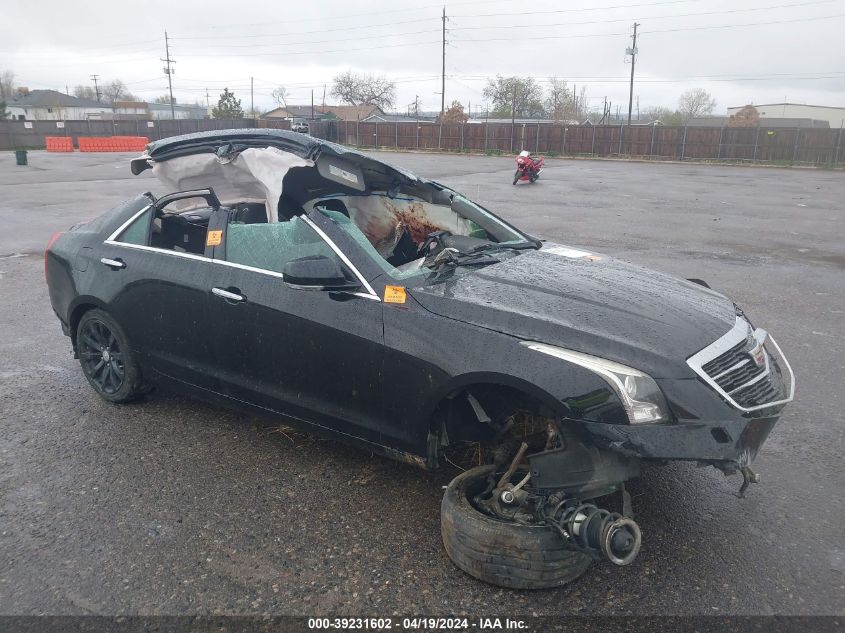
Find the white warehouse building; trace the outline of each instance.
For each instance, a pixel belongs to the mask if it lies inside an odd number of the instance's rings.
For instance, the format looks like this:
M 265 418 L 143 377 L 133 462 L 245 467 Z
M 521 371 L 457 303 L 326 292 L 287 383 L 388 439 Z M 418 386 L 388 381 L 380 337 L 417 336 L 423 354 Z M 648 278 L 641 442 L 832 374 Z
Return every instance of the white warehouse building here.
M 771 104 L 753 104 L 759 113 L 760 119 L 773 118 L 780 118 L 807 119 L 827 121 L 832 129 L 845 127 L 845 107 L 838 107 L 788 103 L 773 103 Z M 746 106 L 727 107 L 728 116 L 734 115 Z
M 10 118 L 16 120 L 78 120 L 110 118 L 112 110 L 110 105 L 91 100 L 78 98 L 53 90 L 34 90 L 10 99 L 6 104 Z

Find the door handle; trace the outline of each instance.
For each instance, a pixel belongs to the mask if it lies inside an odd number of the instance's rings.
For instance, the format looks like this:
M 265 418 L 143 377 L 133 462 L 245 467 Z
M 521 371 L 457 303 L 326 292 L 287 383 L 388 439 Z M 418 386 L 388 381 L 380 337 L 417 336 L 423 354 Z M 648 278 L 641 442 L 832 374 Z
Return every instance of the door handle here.
M 119 259 L 110 259 L 105 257 L 100 259 L 101 263 L 113 269 L 121 269 L 126 267 L 126 263 Z
M 214 287 L 211 292 L 215 295 L 220 297 L 228 301 L 241 302 L 246 300 L 244 296 L 235 292 L 230 291 L 225 289 Z

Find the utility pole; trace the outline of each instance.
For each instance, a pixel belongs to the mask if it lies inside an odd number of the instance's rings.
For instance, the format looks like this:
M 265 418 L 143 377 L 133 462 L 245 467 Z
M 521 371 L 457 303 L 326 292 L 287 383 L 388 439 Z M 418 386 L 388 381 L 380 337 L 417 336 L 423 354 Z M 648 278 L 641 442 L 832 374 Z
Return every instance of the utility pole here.
M 175 121 L 175 111 L 172 87 L 172 75 L 174 71 L 171 67 L 175 60 L 171 59 L 169 51 L 169 41 L 167 31 L 165 32 L 166 58 L 160 60 L 166 63 L 164 69 L 164 73 L 168 76 L 169 93 L 171 109 L 171 116 Z
M 95 88 L 96 99 L 98 103 L 101 102 L 101 97 L 98 85 L 98 80 L 99 76 L 98 74 L 94 74 L 89 77 L 93 80 L 93 81 Z
M 514 148 L 515 122 L 516 107 L 517 87 L 516 80 L 514 80 L 513 88 L 512 105 L 512 114 L 511 137 L 511 152 L 513 152 Z
M 314 120 L 314 96 L 313 87 L 311 90 L 311 120 Z
M 205 95 L 207 103 L 207 109 L 209 115 L 210 113 L 210 95 L 207 87 L 206 89 L 206 93 Z
M 635 66 L 636 57 L 638 52 L 637 49 L 637 29 L 639 25 L 636 21 L 633 25 L 633 36 L 632 34 L 633 43 L 632 47 L 628 49 L 627 53 L 631 55 L 631 69 L 629 93 L 628 122 L 628 127 L 631 123 L 633 100 L 633 89 Z
M 445 7 L 444 5 L 442 15 L 442 62 L 441 85 L 441 113 L 440 111 L 441 121 L 445 111 L 445 62 L 446 40 L 446 18 Z
M 325 112 L 325 105 L 326 88 L 326 84 L 324 84 L 323 89 L 322 106 L 322 108 Z
M 251 75 L 250 79 L 251 87 L 250 86 L 251 98 L 251 116 L 254 120 L 255 118 L 254 101 L 254 79 Z

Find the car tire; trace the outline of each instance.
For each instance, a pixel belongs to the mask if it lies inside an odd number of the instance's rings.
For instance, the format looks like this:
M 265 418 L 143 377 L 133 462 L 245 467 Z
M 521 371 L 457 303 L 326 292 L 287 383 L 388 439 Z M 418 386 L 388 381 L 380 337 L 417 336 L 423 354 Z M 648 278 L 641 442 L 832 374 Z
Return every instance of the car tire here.
M 143 379 L 140 367 L 130 347 L 126 334 L 117 322 L 106 312 L 100 309 L 91 309 L 82 316 L 77 326 L 76 334 L 77 354 L 84 374 L 89 383 L 104 400 L 114 403 L 132 402 L 151 390 Z
M 591 564 L 592 558 L 585 554 L 571 549 L 557 531 L 550 527 L 528 526 L 496 519 L 480 512 L 470 503 L 470 497 L 483 487 L 493 466 L 487 465 L 468 470 L 452 480 L 445 492 L 441 507 L 441 531 L 444 546 L 450 558 L 459 569 L 480 580 L 501 587 L 517 589 L 535 589 L 556 587 L 567 584 L 582 575 Z

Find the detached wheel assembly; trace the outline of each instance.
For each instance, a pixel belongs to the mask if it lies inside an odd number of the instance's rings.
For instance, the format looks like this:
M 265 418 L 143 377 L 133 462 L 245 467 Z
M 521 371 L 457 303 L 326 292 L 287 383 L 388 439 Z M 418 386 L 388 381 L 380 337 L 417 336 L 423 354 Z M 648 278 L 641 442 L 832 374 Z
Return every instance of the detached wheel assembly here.
M 462 570 L 478 579 L 502 587 L 520 589 L 534 589 L 555 587 L 567 584 L 584 573 L 594 559 L 589 554 L 574 550 L 553 525 L 531 525 L 498 519 L 483 513 L 472 504 L 472 499 L 485 488 L 493 466 L 481 466 L 462 473 L 449 484 L 443 498 L 441 508 L 441 529 L 444 546 L 451 560 Z

